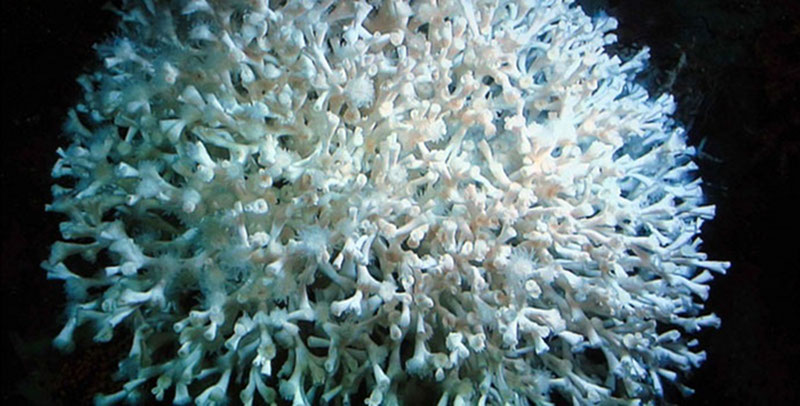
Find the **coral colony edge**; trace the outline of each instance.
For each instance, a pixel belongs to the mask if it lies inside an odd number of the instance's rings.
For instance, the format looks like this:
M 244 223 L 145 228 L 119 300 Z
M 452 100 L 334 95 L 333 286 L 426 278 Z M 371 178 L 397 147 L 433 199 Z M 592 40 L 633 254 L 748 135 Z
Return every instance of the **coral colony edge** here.
M 115 378 L 122 382 L 119 392 L 95 396 L 97 405 L 158 400 L 179 404 L 339 404 L 410 405 L 409 394 L 428 387 L 440 405 L 617 404 L 656 403 L 668 384 L 690 394 L 679 378 L 706 358 L 690 334 L 720 321 L 703 310 L 713 272 L 724 273 L 729 263 L 708 260 L 700 250 L 700 224 L 714 216 L 714 206 L 706 205 L 684 131 L 670 118 L 675 106 L 669 95 L 652 98 L 633 78 L 646 67 L 647 49 L 624 62 L 603 52 L 614 40 L 615 19 L 603 15 L 589 17 L 569 0 L 311 1 L 220 0 L 122 1 L 118 37 L 97 46 L 103 67 L 79 78 L 85 96 L 69 113 L 65 129 L 72 142 L 59 156 L 52 173 L 59 181 L 47 210 L 67 216 L 44 266 L 49 278 L 63 280 L 68 298 L 65 326 L 53 343 L 69 351 L 82 331 L 105 343 L 126 330 L 133 337 Z

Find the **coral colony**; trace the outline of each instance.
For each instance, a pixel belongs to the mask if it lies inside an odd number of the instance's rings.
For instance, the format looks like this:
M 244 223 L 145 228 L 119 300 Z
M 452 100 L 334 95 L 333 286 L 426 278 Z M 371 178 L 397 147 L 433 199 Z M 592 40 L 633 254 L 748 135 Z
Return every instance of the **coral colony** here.
M 409 394 L 427 387 L 441 405 L 618 404 L 658 402 L 668 384 L 690 394 L 677 380 L 706 357 L 688 334 L 720 321 L 702 310 L 712 272 L 723 273 L 729 264 L 707 260 L 697 235 L 704 220 L 714 217 L 714 206 L 704 205 L 700 180 L 682 129 L 669 118 L 675 107 L 669 95 L 653 98 L 633 79 L 646 63 L 646 49 L 624 62 L 603 52 L 614 40 L 615 19 L 602 15 L 590 18 L 570 0 L 288 1 L 126 1 L 115 11 L 121 18 L 117 38 L 96 47 L 104 66 L 79 80 L 86 94 L 70 113 L 65 128 L 73 143 L 59 152 L 52 176 L 61 179 L 48 210 L 67 215 L 49 259 L 43 263 L 49 278 L 64 280 L 69 301 L 64 328 L 54 345 L 68 351 L 82 331 L 105 343 L 120 334 L 132 336 L 130 350 L 119 363 L 120 391 L 96 396 L 96 404 L 158 400 L 179 404 L 254 403 L 305 405 L 332 404 L 409 405 Z

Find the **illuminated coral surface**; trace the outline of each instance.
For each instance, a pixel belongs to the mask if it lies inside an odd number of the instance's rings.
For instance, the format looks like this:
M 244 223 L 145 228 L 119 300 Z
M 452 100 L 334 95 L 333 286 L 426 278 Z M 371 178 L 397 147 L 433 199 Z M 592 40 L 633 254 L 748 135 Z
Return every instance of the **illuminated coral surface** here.
M 568 0 L 363 2 L 161 1 L 124 2 L 118 37 L 97 47 L 104 67 L 79 79 L 86 95 L 70 113 L 66 129 L 72 139 L 52 171 L 60 180 L 48 209 L 68 216 L 44 266 L 50 278 L 64 279 L 69 302 L 66 325 L 54 344 L 70 350 L 75 330 L 86 324 L 98 342 L 110 341 L 120 328 L 133 331 L 131 351 L 120 363 L 121 392 L 97 396 L 97 404 L 155 399 L 199 404 L 291 401 L 292 405 L 347 404 L 365 390 L 367 405 L 403 404 L 413 382 L 429 382 L 445 404 L 549 404 L 554 393 L 575 404 L 649 402 L 662 397 L 664 383 L 691 392 L 676 380 L 706 357 L 688 334 L 720 321 L 702 310 L 712 272 L 723 273 L 729 264 L 707 260 L 696 234 L 715 209 L 705 203 L 683 130 L 669 118 L 675 107 L 669 95 L 653 98 L 633 78 L 646 64 L 647 49 L 624 62 L 603 52 L 614 40 L 615 20 L 602 15 L 591 18 Z M 76 254 L 98 264 L 95 271 L 68 269 L 64 262 Z

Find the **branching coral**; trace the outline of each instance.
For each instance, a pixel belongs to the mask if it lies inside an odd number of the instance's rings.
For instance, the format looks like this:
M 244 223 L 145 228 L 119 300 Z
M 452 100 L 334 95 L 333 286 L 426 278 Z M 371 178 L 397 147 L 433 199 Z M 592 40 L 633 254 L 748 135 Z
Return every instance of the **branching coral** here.
M 682 130 L 669 119 L 675 105 L 669 95 L 653 99 L 633 80 L 648 58 L 646 49 L 624 63 L 603 51 L 614 40 L 615 19 L 604 16 L 591 18 L 565 0 L 491 1 L 267 1 L 199 0 L 164 2 L 145 0 L 123 2 L 119 38 L 97 47 L 105 66 L 80 80 L 86 98 L 70 112 L 66 128 L 74 143 L 60 154 L 52 174 L 72 184 L 54 187 L 50 210 L 68 215 L 60 227 L 65 241 L 55 243 L 44 266 L 50 278 L 65 280 L 69 299 L 66 325 L 54 344 L 69 350 L 77 327 L 93 325 L 96 341 L 109 341 L 121 327 L 133 332 L 131 351 L 119 366 L 125 384 L 118 393 L 97 396 L 97 404 L 171 397 L 174 403 L 212 404 L 239 396 L 242 403 L 290 401 L 293 405 L 346 404 L 365 386 L 369 405 L 404 403 L 405 386 L 413 380 L 434 382 L 444 404 L 550 404 L 554 392 L 576 404 L 645 402 L 662 396 L 662 385 L 705 359 L 685 334 L 720 322 L 702 310 L 712 272 L 724 272 L 728 264 L 706 260 L 696 236 L 703 221 L 714 216 L 714 206 L 706 206 Z M 78 272 L 64 263 L 75 254 L 98 262 L 96 273 Z

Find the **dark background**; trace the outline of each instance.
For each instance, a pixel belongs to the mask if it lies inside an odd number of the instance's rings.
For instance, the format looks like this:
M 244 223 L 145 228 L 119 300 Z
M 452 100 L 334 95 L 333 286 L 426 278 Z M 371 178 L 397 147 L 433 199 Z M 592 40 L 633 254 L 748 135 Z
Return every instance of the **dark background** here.
M 799 182 L 800 130 L 800 2 L 793 0 L 580 0 L 591 15 L 601 8 L 620 19 L 618 54 L 625 54 L 644 45 L 651 46 L 651 70 L 644 78 L 653 93 L 669 90 L 679 101 L 678 119 L 688 128 L 691 145 L 703 145 L 699 161 L 708 199 L 717 205 L 717 219 L 703 226 L 704 247 L 713 259 L 729 260 L 734 264 L 726 276 L 715 279 L 707 306 L 724 320 L 721 328 L 700 333 L 701 344 L 710 359 L 685 382 L 698 392 L 687 400 L 670 392 L 671 403 L 690 405 L 799 405 L 797 370 L 800 366 L 800 345 L 798 339 L 798 264 L 800 260 Z M 2 208 L 0 267 L 2 378 L 0 382 L 0 405 L 89 404 L 93 393 L 116 391 L 108 376 L 115 371 L 119 353 L 128 350 L 129 340 L 84 347 L 67 356 L 51 349 L 50 340 L 60 331 L 64 297 L 60 283 L 48 281 L 38 265 L 48 254 L 49 245 L 57 238 L 58 217 L 42 210 L 50 200 L 50 170 L 56 158 L 55 148 L 69 144 L 60 129 L 67 110 L 82 96 L 74 79 L 96 64 L 91 45 L 113 34 L 115 18 L 101 7 L 105 1 L 3 1 L 0 6 L 2 109 L 0 189 Z

